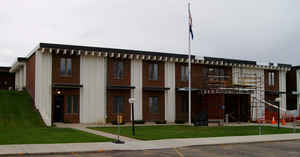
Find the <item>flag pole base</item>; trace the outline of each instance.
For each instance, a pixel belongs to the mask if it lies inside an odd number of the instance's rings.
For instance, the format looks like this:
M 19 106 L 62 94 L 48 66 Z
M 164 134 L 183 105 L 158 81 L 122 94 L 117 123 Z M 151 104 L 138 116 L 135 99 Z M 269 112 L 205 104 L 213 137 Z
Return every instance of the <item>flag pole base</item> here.
M 125 142 L 118 139 L 114 141 L 113 142 L 113 143 L 118 144 L 125 144 Z

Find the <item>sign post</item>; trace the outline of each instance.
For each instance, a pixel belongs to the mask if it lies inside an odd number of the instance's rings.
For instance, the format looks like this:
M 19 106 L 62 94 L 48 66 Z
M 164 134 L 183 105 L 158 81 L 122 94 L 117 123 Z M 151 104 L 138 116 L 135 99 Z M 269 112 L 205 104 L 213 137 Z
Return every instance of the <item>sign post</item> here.
M 124 144 L 125 142 L 120 140 L 120 124 L 121 118 L 120 113 L 119 109 L 120 111 L 120 103 L 118 103 L 117 107 L 118 105 L 117 110 L 117 120 L 118 128 L 118 132 L 117 139 L 112 143 L 119 144 Z

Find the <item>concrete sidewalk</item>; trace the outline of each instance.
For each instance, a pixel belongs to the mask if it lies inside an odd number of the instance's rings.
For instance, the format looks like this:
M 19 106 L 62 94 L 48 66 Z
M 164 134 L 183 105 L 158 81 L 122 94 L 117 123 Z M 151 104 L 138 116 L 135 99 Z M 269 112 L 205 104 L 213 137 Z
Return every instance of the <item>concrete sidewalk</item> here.
M 93 134 L 109 138 L 113 139 L 117 139 L 116 138 L 117 135 L 101 131 L 97 130 L 93 130 L 88 128 L 82 127 L 70 127 L 70 128 L 82 131 Z M 136 139 L 123 136 L 119 136 L 120 140 L 123 141 L 129 142 L 132 141 L 140 141 Z
M 70 124 L 58 123 L 57 122 L 56 127 L 61 128 L 70 128 L 78 130 L 89 133 L 105 137 L 113 139 L 117 139 L 116 138 L 117 135 L 101 131 L 97 130 L 95 130 L 87 128 L 88 127 L 95 127 L 95 125 L 78 124 Z M 119 139 L 122 141 L 127 141 L 125 142 L 134 141 L 140 141 L 136 139 L 123 136 L 119 136 Z
M 27 154 L 46 154 L 61 153 L 84 152 L 96 152 L 116 150 L 135 150 L 156 149 L 169 148 L 190 146 L 197 145 L 209 145 L 228 144 L 249 143 L 262 142 L 283 141 L 296 140 L 300 140 L 300 134 L 278 134 L 276 135 L 249 136 L 236 136 L 226 137 L 204 138 L 197 138 L 175 139 L 162 140 L 146 141 L 130 141 L 123 144 L 115 144 L 110 142 L 96 143 L 83 143 L 61 144 L 39 144 L 17 145 L 0 145 L 0 155 Z

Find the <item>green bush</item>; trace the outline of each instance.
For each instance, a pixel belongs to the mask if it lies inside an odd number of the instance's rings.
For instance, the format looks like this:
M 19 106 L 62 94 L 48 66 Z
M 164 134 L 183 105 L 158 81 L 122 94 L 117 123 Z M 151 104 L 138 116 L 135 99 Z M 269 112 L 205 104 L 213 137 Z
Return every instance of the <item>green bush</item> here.
M 115 120 L 110 122 L 114 125 L 118 125 L 118 122 Z M 120 122 L 120 125 L 124 125 L 125 123 L 124 119 L 121 124 Z
M 158 120 L 157 121 L 153 121 L 157 124 L 166 124 L 167 123 L 166 120 L 161 120 L 163 121 Z
M 178 124 L 183 124 L 187 121 L 181 120 L 175 120 L 175 123 Z
M 137 124 L 144 124 L 146 122 L 143 120 L 135 120 L 134 123 Z

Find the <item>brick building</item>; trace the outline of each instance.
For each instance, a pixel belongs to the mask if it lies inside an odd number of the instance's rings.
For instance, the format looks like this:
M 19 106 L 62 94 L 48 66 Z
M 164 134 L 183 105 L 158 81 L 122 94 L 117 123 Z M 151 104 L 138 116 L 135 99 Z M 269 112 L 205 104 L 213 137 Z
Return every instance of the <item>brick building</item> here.
M 40 112 L 46 124 L 51 126 L 53 122 L 92 123 L 106 123 L 116 119 L 117 109 L 127 122 L 131 120 L 131 107 L 128 101 L 130 97 L 135 97 L 135 118 L 139 120 L 151 121 L 164 120 L 171 122 L 188 119 L 188 70 L 187 66 L 188 56 L 183 54 L 178 54 L 120 49 L 81 46 L 41 43 L 26 56 L 26 62 L 19 60 L 13 66 L 11 71 L 16 72 L 16 76 L 22 76 L 24 84 L 18 83 L 18 85 L 25 86 L 35 101 L 35 106 Z M 290 70 L 290 66 L 276 65 L 259 65 L 254 61 L 239 60 L 209 57 L 199 58 L 192 56 L 192 104 L 191 109 L 193 118 L 200 113 L 208 113 L 208 119 L 223 120 L 225 115 L 229 115 L 229 121 L 254 121 L 269 118 L 267 114 L 268 108 L 264 101 L 272 102 L 279 96 L 281 107 L 286 107 L 286 72 Z

